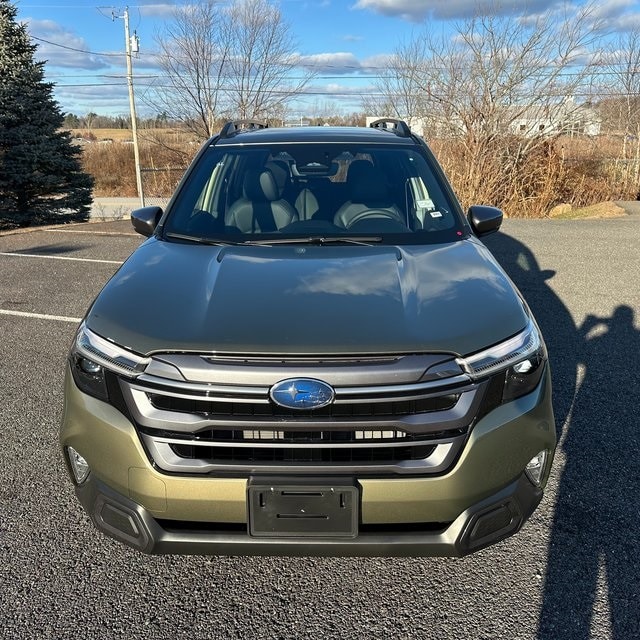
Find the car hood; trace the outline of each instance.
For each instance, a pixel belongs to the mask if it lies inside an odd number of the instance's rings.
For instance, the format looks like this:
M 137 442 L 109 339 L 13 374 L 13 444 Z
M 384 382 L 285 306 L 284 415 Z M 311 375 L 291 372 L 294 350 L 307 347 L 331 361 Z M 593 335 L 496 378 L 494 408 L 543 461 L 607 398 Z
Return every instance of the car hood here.
M 98 334 L 140 354 L 173 351 L 209 352 L 255 355 L 319 355 L 447 352 L 466 355 L 498 342 L 520 331 L 526 324 L 526 312 L 514 287 L 483 244 L 472 238 L 444 245 L 377 246 L 320 246 L 292 245 L 223 247 L 151 240 L 143 244 L 109 281 L 88 312 L 87 325 Z

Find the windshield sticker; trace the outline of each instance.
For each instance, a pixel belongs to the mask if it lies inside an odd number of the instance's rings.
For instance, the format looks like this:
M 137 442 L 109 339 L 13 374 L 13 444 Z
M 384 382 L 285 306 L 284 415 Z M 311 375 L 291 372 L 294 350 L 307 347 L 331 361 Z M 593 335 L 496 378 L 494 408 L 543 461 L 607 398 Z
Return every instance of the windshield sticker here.
M 432 210 L 435 209 L 435 205 L 431 199 L 420 199 L 422 200 L 417 200 L 417 206 L 422 209 Z
M 434 210 L 435 211 L 430 211 L 430 214 L 432 218 L 440 218 L 442 217 L 442 213 L 440 211 Z

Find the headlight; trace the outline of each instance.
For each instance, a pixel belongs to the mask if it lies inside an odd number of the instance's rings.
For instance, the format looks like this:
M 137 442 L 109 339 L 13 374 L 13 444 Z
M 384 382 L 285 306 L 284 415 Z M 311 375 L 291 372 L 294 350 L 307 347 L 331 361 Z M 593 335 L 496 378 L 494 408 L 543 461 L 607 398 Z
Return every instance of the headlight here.
M 546 347 L 534 322 L 531 318 L 526 328 L 519 334 L 499 344 L 477 353 L 458 360 L 459 363 L 472 379 L 477 380 L 489 377 L 498 378 L 502 389 L 500 401 L 505 402 L 515 399 L 533 391 L 540 381 L 547 358 Z
M 74 380 L 79 388 L 86 393 L 103 400 L 108 400 L 108 393 L 105 375 L 105 369 L 129 377 L 135 377 L 144 371 L 150 359 L 141 357 L 102 338 L 89 330 L 83 322 L 79 328 L 70 353 L 70 365 Z

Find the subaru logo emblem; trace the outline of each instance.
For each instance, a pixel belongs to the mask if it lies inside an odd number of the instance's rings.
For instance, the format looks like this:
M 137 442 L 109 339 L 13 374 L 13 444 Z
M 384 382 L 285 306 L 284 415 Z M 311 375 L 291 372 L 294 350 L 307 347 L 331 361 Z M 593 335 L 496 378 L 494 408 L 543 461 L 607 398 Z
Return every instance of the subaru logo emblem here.
M 270 391 L 270 397 L 276 404 L 284 408 L 305 410 L 316 409 L 327 406 L 333 402 L 335 394 L 334 389 L 329 385 L 319 380 L 300 378 L 288 379 L 279 382 L 272 387 Z

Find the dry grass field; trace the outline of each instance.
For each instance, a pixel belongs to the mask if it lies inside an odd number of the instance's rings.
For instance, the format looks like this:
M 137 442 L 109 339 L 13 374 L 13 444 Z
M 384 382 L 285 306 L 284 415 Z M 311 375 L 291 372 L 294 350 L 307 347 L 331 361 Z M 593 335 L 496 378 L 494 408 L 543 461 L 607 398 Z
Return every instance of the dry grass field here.
M 127 129 L 92 129 L 90 137 L 87 130 L 73 130 L 71 134 L 82 140 L 83 150 L 83 167 L 95 178 L 94 197 L 135 197 L 137 193 L 135 173 L 134 154 L 131 131 Z M 146 195 L 154 197 L 169 197 L 186 167 L 199 148 L 200 143 L 184 132 L 176 129 L 140 129 L 138 132 L 141 166 L 143 170 L 143 185 Z
M 132 135 L 130 129 L 102 128 L 94 128 L 86 129 L 71 129 L 70 132 L 73 138 L 89 140 L 103 141 L 108 140 L 121 142 L 129 140 L 130 142 L 132 139 Z
M 112 128 L 82 128 L 80 129 L 69 129 L 72 137 L 86 140 L 97 141 L 132 142 L 132 134 L 130 129 Z M 138 133 L 139 141 L 164 139 L 176 142 L 185 143 L 193 141 L 193 136 L 182 130 L 175 128 L 155 128 L 151 129 L 143 128 L 139 128 Z

